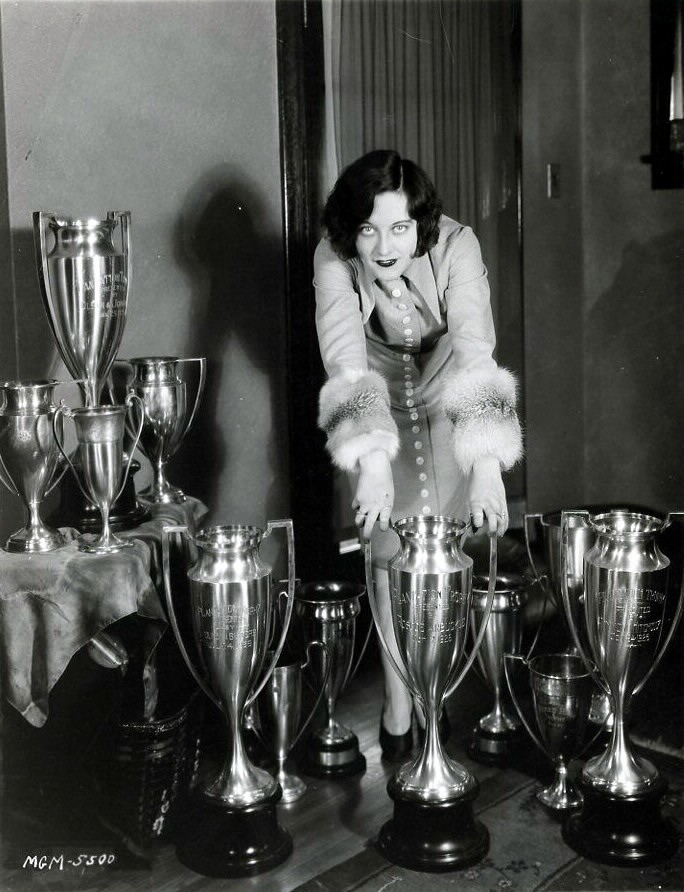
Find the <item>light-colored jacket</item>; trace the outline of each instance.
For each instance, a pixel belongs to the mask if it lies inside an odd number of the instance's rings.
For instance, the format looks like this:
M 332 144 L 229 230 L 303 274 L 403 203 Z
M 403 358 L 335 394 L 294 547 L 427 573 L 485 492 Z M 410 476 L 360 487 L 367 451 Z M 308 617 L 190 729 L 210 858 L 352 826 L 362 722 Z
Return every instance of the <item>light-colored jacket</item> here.
M 477 239 L 471 229 L 443 215 L 437 245 L 421 257 L 415 258 L 404 275 L 413 293 L 419 295 L 435 332 L 443 332 L 439 384 L 442 410 L 452 424 L 454 456 L 461 471 L 466 475 L 478 457 L 495 455 L 504 470 L 510 468 L 522 455 L 522 439 L 516 411 L 516 383 L 512 374 L 494 361 L 495 336 L 488 281 Z M 356 470 L 359 458 L 372 449 L 383 448 L 393 459 L 399 447 L 396 424 L 392 414 L 383 364 L 374 362 L 368 324 L 376 304 L 377 289 L 358 258 L 344 261 L 335 254 L 327 238 L 318 244 L 314 259 L 314 283 L 316 291 L 316 324 L 322 359 L 328 378 L 320 393 L 319 424 L 327 434 L 327 447 L 336 465 L 345 470 Z

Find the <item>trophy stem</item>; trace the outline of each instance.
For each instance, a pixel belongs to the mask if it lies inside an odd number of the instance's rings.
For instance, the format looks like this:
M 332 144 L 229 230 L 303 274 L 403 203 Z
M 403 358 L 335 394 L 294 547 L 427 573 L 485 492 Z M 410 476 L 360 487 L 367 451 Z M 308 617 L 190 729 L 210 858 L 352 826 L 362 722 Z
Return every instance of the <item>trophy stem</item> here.
M 608 746 L 602 754 L 588 761 L 583 771 L 583 779 L 593 784 L 596 789 L 604 789 L 614 794 L 627 796 L 634 795 L 647 790 L 655 784 L 658 778 L 658 771 L 650 761 L 634 755 L 629 745 L 624 714 L 618 704 L 615 713 L 613 729 Z
M 581 806 L 583 800 L 582 796 L 570 779 L 568 768 L 562 756 L 557 759 L 554 780 L 551 785 L 537 793 L 537 799 L 544 805 L 556 811 L 563 811 L 577 808 Z

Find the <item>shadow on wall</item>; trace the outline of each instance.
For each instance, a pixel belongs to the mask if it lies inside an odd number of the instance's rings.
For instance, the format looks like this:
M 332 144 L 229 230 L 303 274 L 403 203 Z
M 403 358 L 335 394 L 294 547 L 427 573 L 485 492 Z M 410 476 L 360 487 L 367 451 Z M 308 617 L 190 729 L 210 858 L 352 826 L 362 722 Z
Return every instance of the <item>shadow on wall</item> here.
M 684 277 L 684 230 L 679 229 L 643 244 L 631 243 L 625 247 L 622 265 L 610 289 L 599 298 L 587 317 L 585 331 L 587 386 L 585 401 L 587 456 L 587 495 L 589 501 L 637 500 L 663 511 L 684 509 L 684 463 L 681 458 L 684 441 L 684 376 L 682 372 L 682 333 L 684 329 L 684 302 L 680 291 Z
M 258 192 L 242 176 L 222 168 L 201 178 L 188 195 L 176 227 L 176 256 L 186 269 L 192 290 L 190 322 L 186 355 L 207 357 L 207 380 L 200 410 L 183 446 L 183 454 L 198 459 L 179 461 L 172 478 L 186 491 L 203 500 L 212 511 L 218 507 L 217 481 L 224 470 L 232 471 L 228 449 L 229 433 L 237 435 L 236 418 L 254 418 L 264 414 L 260 405 L 249 405 L 256 392 L 250 389 L 249 375 L 255 370 L 266 376 L 272 415 L 276 414 L 279 400 L 285 420 L 284 385 L 278 387 L 277 378 L 284 379 L 284 321 L 282 287 L 282 246 L 279 234 L 273 237 Z M 286 425 L 272 418 L 273 433 L 269 444 L 253 442 L 253 474 L 269 480 L 287 439 Z M 235 339 L 250 363 L 233 378 L 227 377 L 228 354 Z M 266 511 L 282 509 L 282 498 L 275 492 L 267 496 Z M 239 434 L 248 438 L 251 432 L 248 427 Z M 226 518 L 219 518 L 218 522 L 233 522 Z M 281 488 L 285 481 L 274 480 Z

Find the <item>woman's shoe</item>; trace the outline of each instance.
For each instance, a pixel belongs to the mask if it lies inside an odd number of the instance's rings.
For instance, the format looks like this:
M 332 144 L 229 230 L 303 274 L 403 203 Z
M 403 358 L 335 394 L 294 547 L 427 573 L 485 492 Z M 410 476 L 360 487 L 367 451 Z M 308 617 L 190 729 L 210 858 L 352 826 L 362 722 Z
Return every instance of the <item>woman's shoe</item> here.
M 438 721 L 438 732 L 441 743 L 444 744 L 448 741 L 451 733 L 451 728 L 448 716 L 445 709 L 442 709 Z M 425 727 L 420 725 L 416 720 L 418 741 L 421 746 L 424 742 L 425 736 Z
M 397 735 L 392 734 L 384 728 L 381 717 L 379 736 L 379 741 L 381 748 L 383 759 L 392 762 L 398 762 L 406 759 L 411 755 L 413 744 L 413 737 L 411 728 L 403 734 Z

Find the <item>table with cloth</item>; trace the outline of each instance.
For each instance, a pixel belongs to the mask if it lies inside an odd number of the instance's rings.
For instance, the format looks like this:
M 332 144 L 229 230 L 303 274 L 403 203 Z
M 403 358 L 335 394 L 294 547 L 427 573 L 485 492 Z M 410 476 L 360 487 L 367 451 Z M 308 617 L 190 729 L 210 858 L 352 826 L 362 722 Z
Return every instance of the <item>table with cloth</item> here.
M 164 608 L 161 550 L 162 529 L 167 525 L 183 525 L 194 531 L 208 513 L 205 504 L 190 497 L 182 504 L 150 506 L 150 518 L 132 529 L 117 531 L 117 535 L 132 542 L 132 546 L 111 554 L 94 554 L 78 551 L 78 530 L 62 527 L 68 544 L 48 554 L 13 554 L 0 551 L 0 688 L 3 704 L 3 837 L 12 836 L 16 825 L 23 825 L 22 843 L 31 842 L 31 834 L 41 835 L 49 825 L 65 830 L 70 818 L 64 796 L 77 788 L 92 800 L 91 768 L 108 748 L 124 708 L 127 688 L 142 692 L 145 686 L 143 674 L 155 656 L 160 641 L 171 639 Z M 134 707 L 142 715 L 148 695 L 141 694 Z M 37 837 L 35 844 L 50 841 Z

